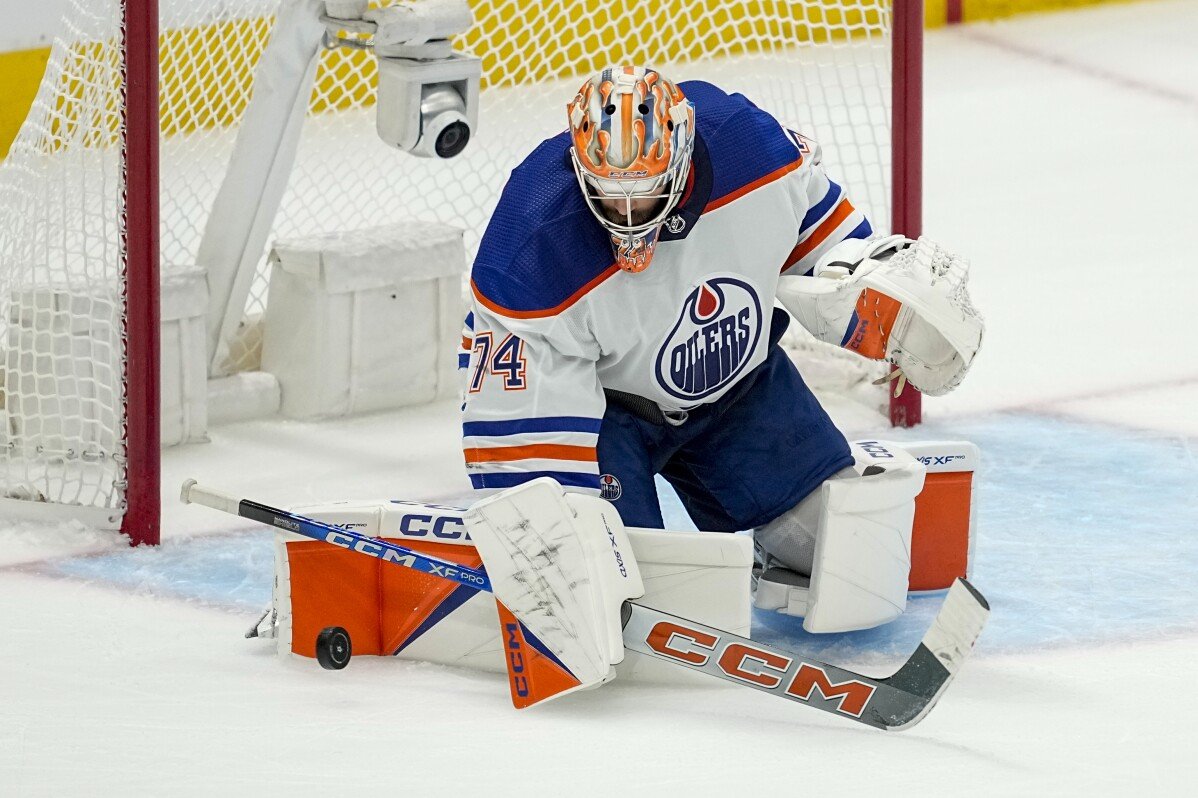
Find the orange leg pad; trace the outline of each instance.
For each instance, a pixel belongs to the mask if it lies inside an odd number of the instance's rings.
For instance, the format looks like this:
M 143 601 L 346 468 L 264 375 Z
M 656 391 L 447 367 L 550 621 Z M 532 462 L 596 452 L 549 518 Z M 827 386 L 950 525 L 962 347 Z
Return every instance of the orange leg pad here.
M 314 658 L 316 637 L 323 628 L 334 625 L 345 628 L 351 637 L 354 655 L 392 655 L 458 591 L 474 591 L 447 580 L 373 559 L 317 541 L 295 541 L 286 543 L 291 586 L 292 632 L 292 652 Z M 392 541 L 418 551 L 475 568 L 482 564 L 474 547 L 397 539 Z
M 292 621 L 292 653 L 315 657 L 315 641 L 320 631 L 327 626 L 341 626 L 349 633 L 355 654 L 380 654 L 379 561 L 319 541 L 287 542 L 291 587 Z
M 505 606 L 496 601 L 513 705 L 518 709 L 522 709 L 578 687 L 580 683 L 564 666 L 539 645 L 533 642 L 526 629 Z
M 971 528 L 972 471 L 927 473 L 923 490 L 916 499 L 912 534 L 911 569 L 909 589 L 913 591 L 939 590 L 949 588 L 955 579 L 967 576 Z
M 475 594 L 473 589 L 436 576 L 376 561 L 380 570 L 382 585 L 381 603 L 384 654 L 395 654 L 427 625 L 435 623 L 440 613 L 451 610 L 455 603 Z M 391 541 L 424 554 L 451 561 L 470 568 L 480 568 L 482 562 L 473 546 L 453 545 L 399 539 Z

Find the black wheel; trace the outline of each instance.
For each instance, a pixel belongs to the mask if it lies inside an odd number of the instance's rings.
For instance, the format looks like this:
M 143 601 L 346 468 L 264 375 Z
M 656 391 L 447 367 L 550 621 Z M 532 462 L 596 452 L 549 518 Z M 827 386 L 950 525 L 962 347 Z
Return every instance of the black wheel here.
M 335 626 L 324 628 L 319 634 L 316 641 L 316 657 L 322 668 L 330 670 L 340 670 L 348 664 L 352 655 L 352 648 L 350 636 L 344 628 Z

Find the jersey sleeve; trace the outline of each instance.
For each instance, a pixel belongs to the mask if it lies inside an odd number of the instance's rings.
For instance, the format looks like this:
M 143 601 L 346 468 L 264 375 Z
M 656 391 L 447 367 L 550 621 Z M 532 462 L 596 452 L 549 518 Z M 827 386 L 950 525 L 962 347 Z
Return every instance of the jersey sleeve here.
M 803 157 L 803 163 L 790 185 L 796 212 L 800 219 L 797 242 L 782 271 L 785 275 L 809 275 L 820 258 L 834 246 L 848 239 L 867 239 L 873 235 L 873 228 L 863 212 L 852 204 L 843 188 L 828 177 L 822 165 L 819 145 L 789 130 L 787 132 L 799 147 Z
M 559 318 L 543 319 L 534 324 L 501 316 L 479 306 L 473 312 L 465 379 L 463 445 L 466 468 L 474 488 L 509 488 L 539 477 L 552 477 L 565 487 L 598 494 L 599 478 L 596 450 L 599 431 L 606 404 L 597 373 L 598 347 Z

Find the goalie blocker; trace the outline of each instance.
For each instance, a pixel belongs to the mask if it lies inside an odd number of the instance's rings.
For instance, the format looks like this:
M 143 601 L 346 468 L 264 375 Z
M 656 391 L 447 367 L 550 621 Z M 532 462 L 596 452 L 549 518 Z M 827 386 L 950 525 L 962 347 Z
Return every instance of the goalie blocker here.
M 518 709 L 578 690 L 595 687 L 615 677 L 614 665 L 624 660 L 622 605 L 645 594 L 642 579 L 622 522 L 612 504 L 596 497 L 563 493 L 560 484 L 542 477 L 475 503 L 465 515 L 466 526 L 485 566 L 497 602 L 513 703 Z

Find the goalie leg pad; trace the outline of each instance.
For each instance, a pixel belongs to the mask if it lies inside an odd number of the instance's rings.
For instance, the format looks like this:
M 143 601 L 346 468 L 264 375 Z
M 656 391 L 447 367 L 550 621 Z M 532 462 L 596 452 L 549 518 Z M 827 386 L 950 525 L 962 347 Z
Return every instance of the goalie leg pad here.
M 642 582 L 624 527 L 615 509 L 602 499 L 565 493 L 558 483 L 548 478 L 535 480 L 479 501 L 465 514 L 465 524 L 482 559 L 499 605 L 513 702 L 520 709 L 576 690 L 596 686 L 614 677 L 613 665 L 624 659 L 621 608 L 624 601 L 644 594 Z
M 754 533 L 763 550 L 792 571 L 763 572 L 755 599 L 755 606 L 804 617 L 804 629 L 810 632 L 841 632 L 875 627 L 897 618 L 905 607 L 911 563 L 911 532 L 916 497 L 923 487 L 925 466 L 900 450 L 886 466 L 870 468 L 867 475 L 848 468 L 822 484 L 819 489 L 792 510 Z

